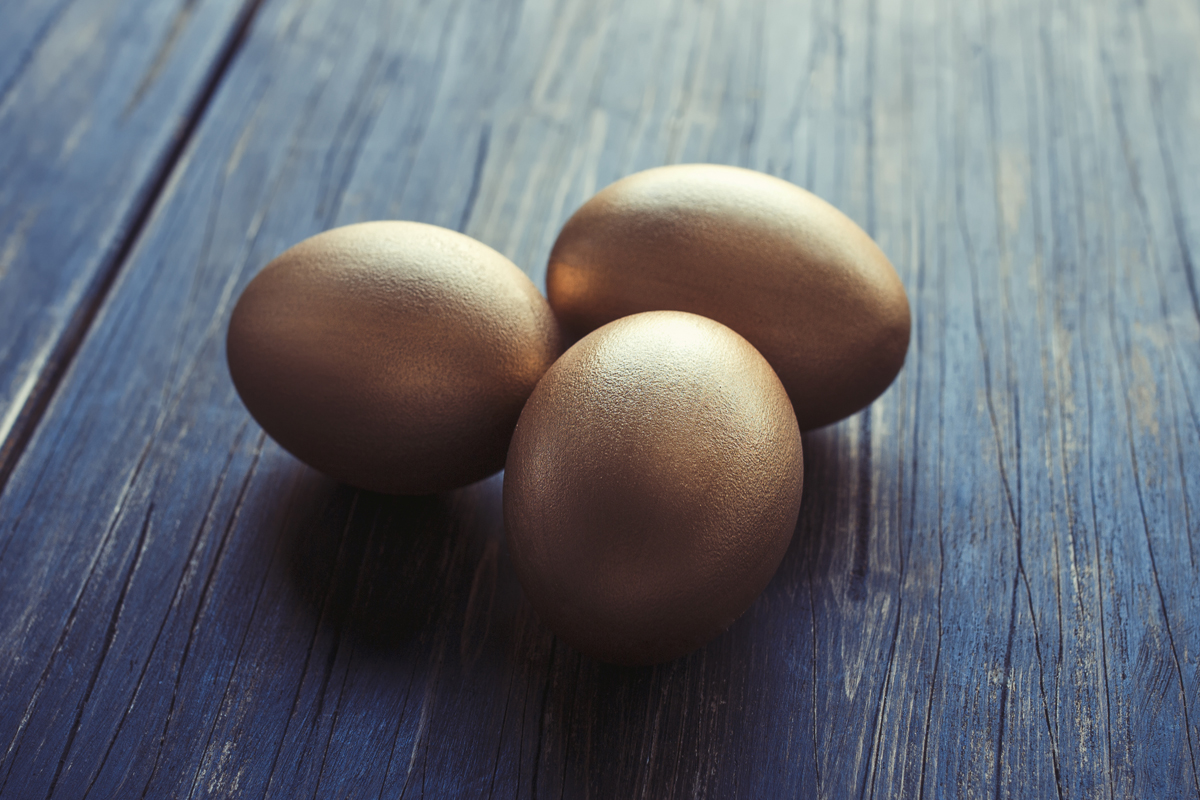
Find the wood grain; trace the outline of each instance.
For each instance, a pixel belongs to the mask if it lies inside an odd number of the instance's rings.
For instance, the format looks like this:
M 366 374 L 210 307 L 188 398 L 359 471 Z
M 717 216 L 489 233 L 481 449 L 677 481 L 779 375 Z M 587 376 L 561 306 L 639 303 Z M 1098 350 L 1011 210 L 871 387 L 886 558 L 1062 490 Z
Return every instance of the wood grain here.
M 4 482 L 129 248 L 182 145 L 189 136 L 255 4 L 252 0 L 183 0 L 168 2 L 97 0 L 7 0 L 0 11 L 0 485 Z
M 919 797 L 1199 797 L 1200 594 L 1196 556 L 1200 482 L 1200 320 L 1193 253 L 1199 243 L 1200 6 L 1180 0 L 921 0 L 719 0 L 456 2 L 265 0 L 0 499 L 0 797 L 220 796 Z M 861 415 L 806 436 L 806 494 L 794 542 L 768 591 L 726 634 L 693 655 L 652 669 L 619 669 L 581 658 L 545 631 L 522 598 L 503 544 L 499 476 L 436 498 L 387 498 L 338 486 L 292 460 L 260 432 L 240 406 L 223 366 L 223 330 L 238 290 L 276 252 L 325 227 L 380 217 L 414 219 L 466 230 L 540 278 L 557 227 L 594 190 L 631 171 L 677 160 L 734 163 L 781 175 L 834 202 L 875 237 L 906 280 L 916 323 L 908 362 L 894 386 Z

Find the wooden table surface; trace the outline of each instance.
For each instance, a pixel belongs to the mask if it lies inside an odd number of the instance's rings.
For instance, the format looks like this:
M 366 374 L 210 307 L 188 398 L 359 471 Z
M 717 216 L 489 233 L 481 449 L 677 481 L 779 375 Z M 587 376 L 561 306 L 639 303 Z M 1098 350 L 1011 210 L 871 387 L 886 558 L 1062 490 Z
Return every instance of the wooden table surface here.
M 0 798 L 330 797 L 1171 798 L 1200 796 L 1200 308 L 1200 2 L 1179 0 L 3 0 L 0 24 Z M 784 177 L 832 201 L 874 236 L 905 280 L 915 317 L 909 360 L 890 390 L 860 415 L 806 435 L 806 493 L 793 543 L 768 590 L 728 632 L 691 656 L 649 669 L 613 668 L 580 656 L 544 629 L 521 595 L 503 539 L 499 475 L 446 496 L 392 499 L 339 486 L 286 455 L 249 418 L 229 382 L 222 345 L 230 308 L 248 279 L 281 249 L 330 226 L 377 218 L 415 219 L 461 230 L 504 252 L 541 284 L 557 228 L 595 190 L 637 169 L 689 160 L 739 164 Z

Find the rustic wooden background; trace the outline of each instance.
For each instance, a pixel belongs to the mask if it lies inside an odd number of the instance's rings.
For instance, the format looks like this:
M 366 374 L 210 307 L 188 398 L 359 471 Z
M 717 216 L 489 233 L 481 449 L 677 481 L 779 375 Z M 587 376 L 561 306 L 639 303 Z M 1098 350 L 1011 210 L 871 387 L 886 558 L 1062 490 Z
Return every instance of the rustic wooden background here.
M 862 797 L 1167 798 L 1200 796 L 1196 751 L 1200 740 L 1200 372 L 1200 2 L 1177 0 L 3 0 L 0 18 L 0 796 L 7 798 L 248 797 Z M 544 629 L 523 600 L 503 544 L 499 476 L 443 497 L 387 498 L 342 488 L 299 464 L 266 438 L 240 405 L 224 369 L 223 330 L 239 290 L 270 257 L 310 234 L 351 221 L 404 217 L 460 229 L 503 251 L 539 282 L 558 226 L 594 190 L 637 169 L 680 161 L 730 162 L 780 175 L 831 200 L 875 237 L 903 276 L 915 311 L 912 350 L 896 384 L 863 414 L 805 437 L 808 485 L 794 542 L 769 589 L 730 631 L 692 656 L 651 669 L 619 669 L 578 656 Z

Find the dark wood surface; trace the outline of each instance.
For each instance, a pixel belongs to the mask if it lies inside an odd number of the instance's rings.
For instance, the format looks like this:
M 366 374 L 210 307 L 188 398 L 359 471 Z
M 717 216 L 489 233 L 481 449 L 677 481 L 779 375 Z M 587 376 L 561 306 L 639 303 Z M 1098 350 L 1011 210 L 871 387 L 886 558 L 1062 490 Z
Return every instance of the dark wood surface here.
M 1197 797 L 1200 736 L 1200 311 L 1195 258 L 1200 236 L 1200 6 L 1193 0 L 791 0 L 220 1 L 13 0 L 0 10 L 0 419 L 6 420 L 0 515 L 0 798 L 217 797 Z M 692 656 L 650 669 L 599 665 L 555 641 L 524 602 L 503 543 L 499 476 L 442 497 L 392 499 L 339 486 L 288 457 L 248 418 L 226 375 L 222 345 L 229 309 L 247 280 L 281 249 L 330 226 L 376 218 L 416 219 L 463 230 L 505 253 L 540 282 L 557 227 L 594 190 L 634 170 L 683 160 L 741 164 L 785 177 L 834 202 L 875 237 L 905 279 L 915 316 L 909 360 L 893 387 L 863 414 L 805 437 L 807 486 L 795 540 L 769 589 L 728 632 Z
M 0 479 L 6 479 L 92 319 L 169 172 L 235 48 L 252 6 L 242 0 L 5 0 L 0 7 Z

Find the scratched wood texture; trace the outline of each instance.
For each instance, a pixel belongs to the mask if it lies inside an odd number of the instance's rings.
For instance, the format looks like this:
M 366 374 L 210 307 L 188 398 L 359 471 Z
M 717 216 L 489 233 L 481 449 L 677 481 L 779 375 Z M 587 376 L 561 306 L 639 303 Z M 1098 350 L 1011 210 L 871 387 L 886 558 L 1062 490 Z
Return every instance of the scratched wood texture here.
M 147 211 L 237 42 L 252 7 L 252 0 L 4 0 L 0 5 L 0 483 L 8 475 L 94 314 Z
M 219 79 L 145 218 L 0 494 L 0 797 L 1156 797 L 1200 797 L 1200 587 L 1194 540 L 1200 532 L 1200 313 L 1193 253 L 1200 244 L 1200 4 L 1178 0 L 552 0 L 443 2 L 264 0 L 225 64 L 217 48 L 204 51 Z M 596 188 L 637 169 L 678 161 L 731 162 L 777 174 L 821 194 L 861 223 L 896 263 L 914 306 L 914 336 L 907 364 L 892 388 L 863 414 L 806 436 L 806 494 L 794 541 L 769 589 L 728 632 L 692 656 L 650 669 L 613 668 L 579 656 L 542 627 L 521 596 L 503 543 L 499 476 L 435 498 L 389 498 L 340 487 L 286 456 L 245 414 L 223 368 L 223 331 L 240 287 L 274 254 L 322 228 L 376 217 L 415 219 L 461 229 L 500 249 L 540 281 L 557 227 Z M 90 46 L 104 52 L 113 36 L 99 29 Z

